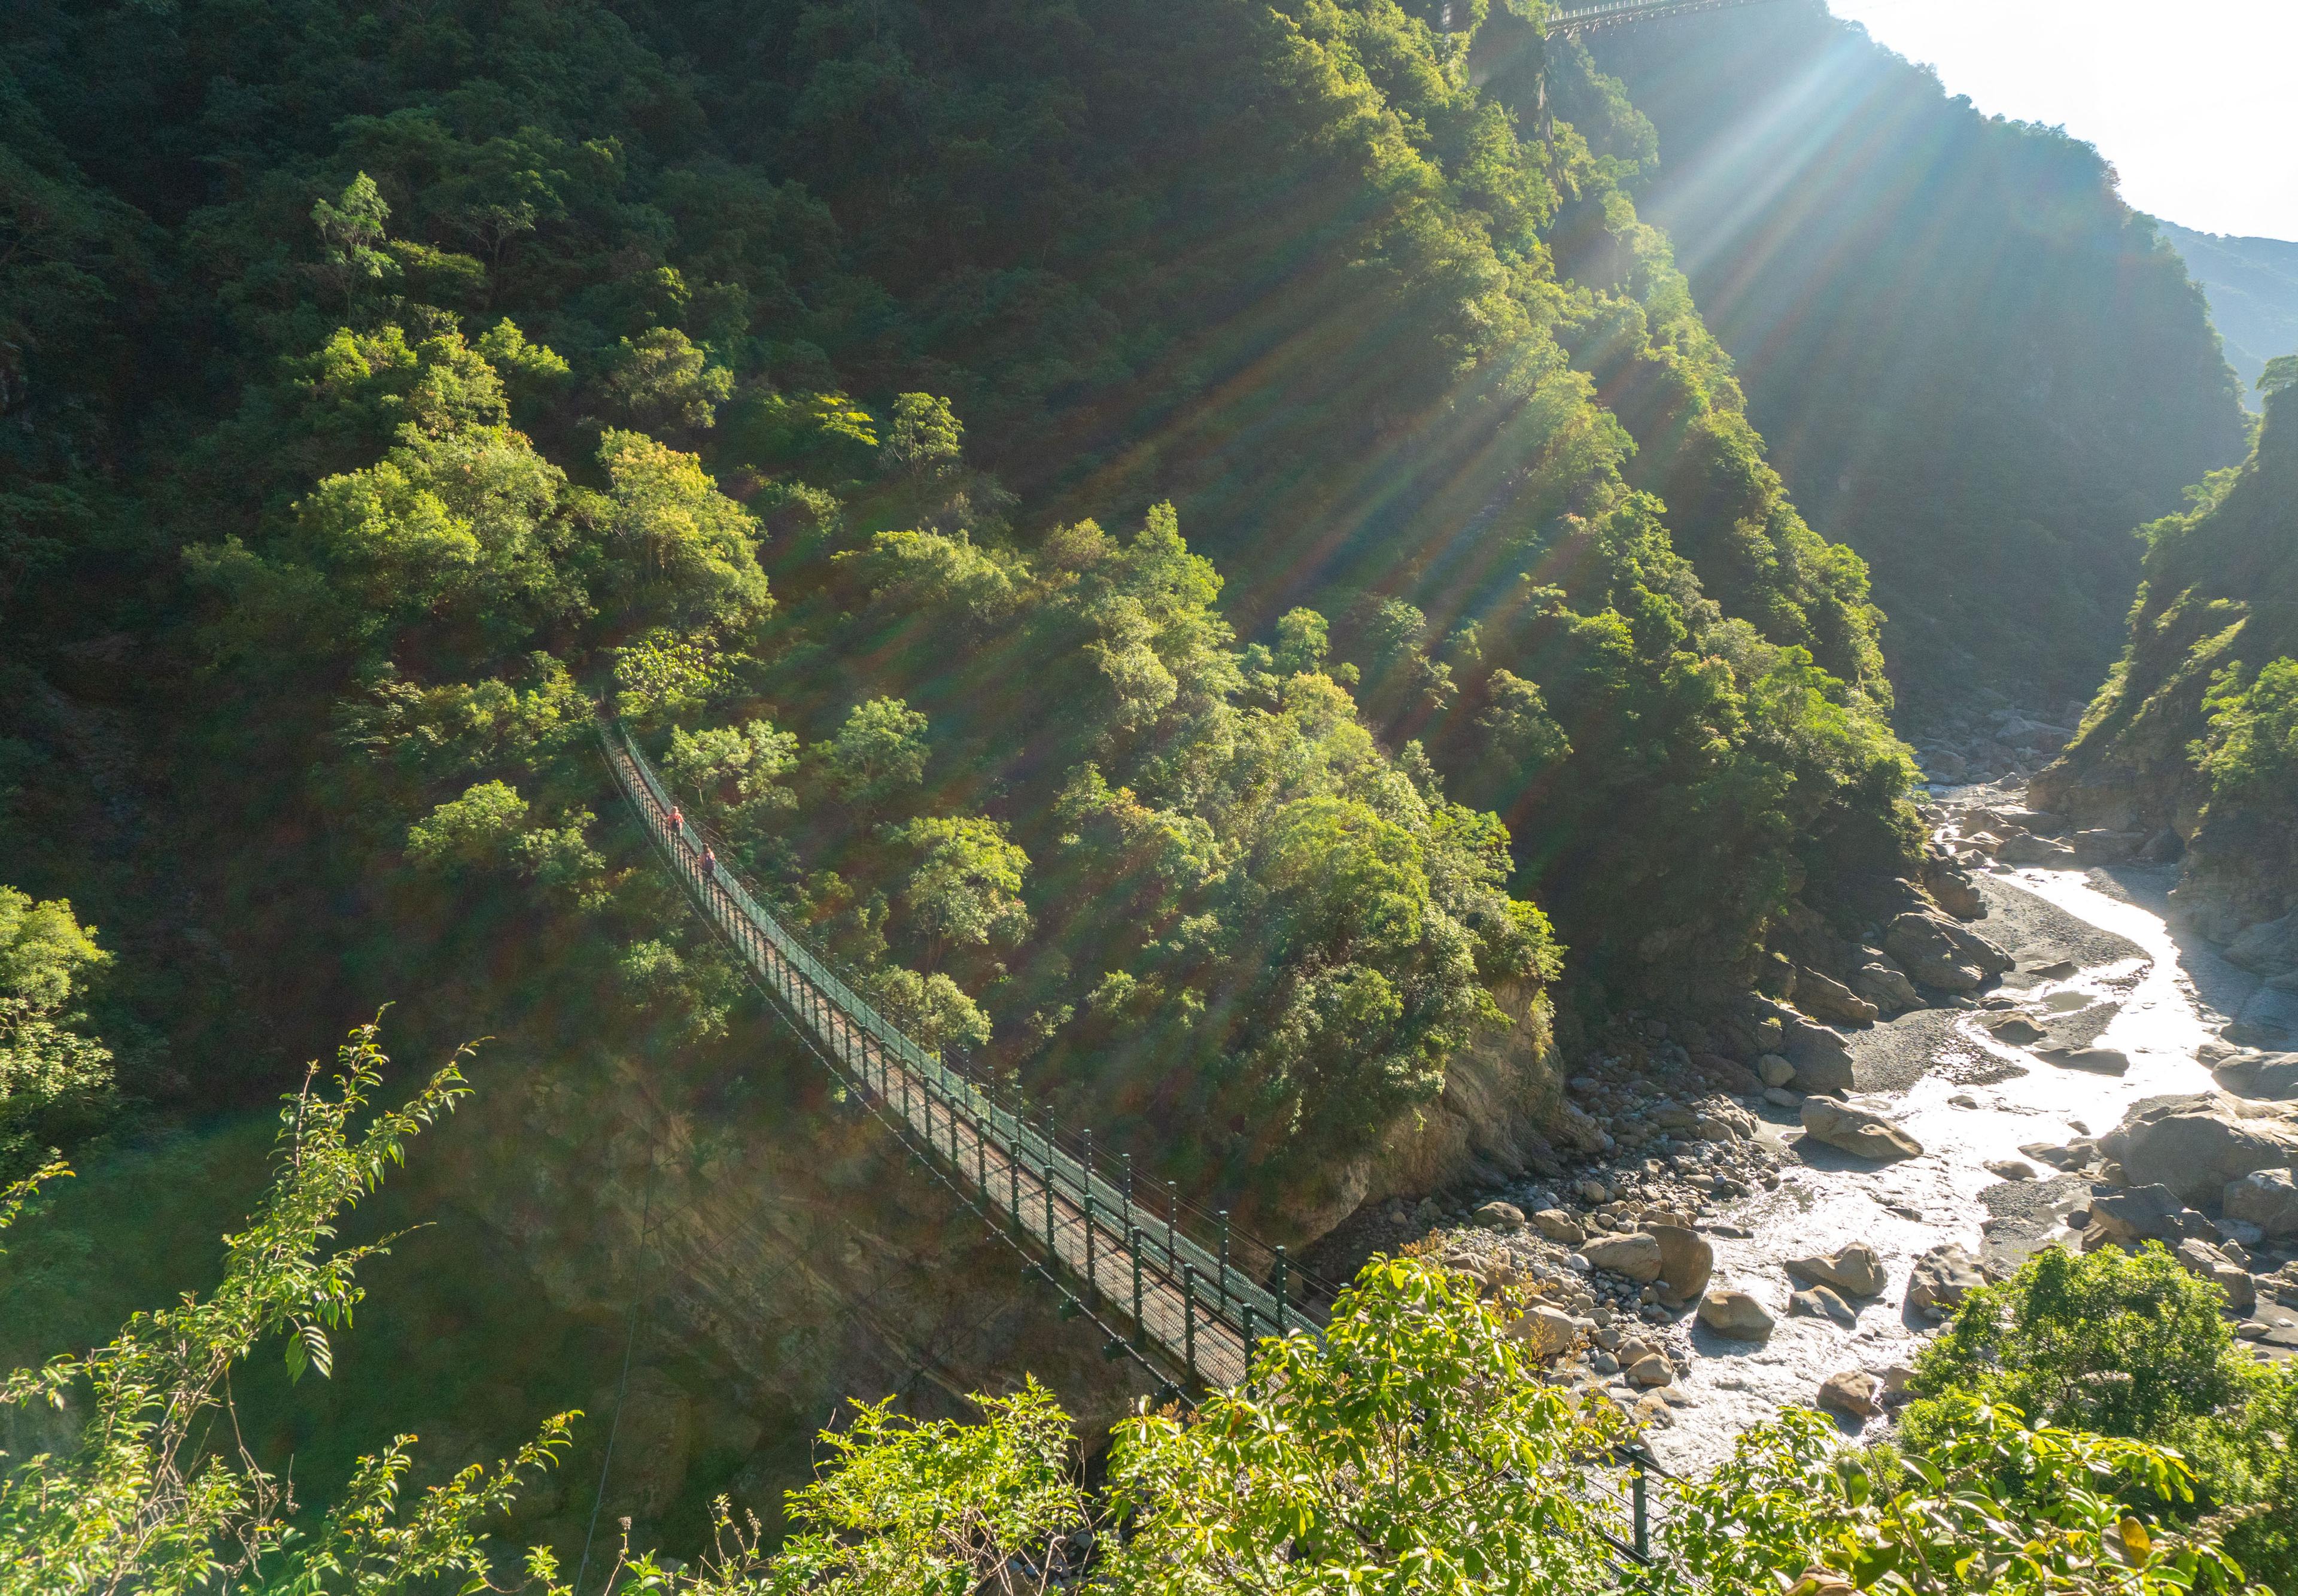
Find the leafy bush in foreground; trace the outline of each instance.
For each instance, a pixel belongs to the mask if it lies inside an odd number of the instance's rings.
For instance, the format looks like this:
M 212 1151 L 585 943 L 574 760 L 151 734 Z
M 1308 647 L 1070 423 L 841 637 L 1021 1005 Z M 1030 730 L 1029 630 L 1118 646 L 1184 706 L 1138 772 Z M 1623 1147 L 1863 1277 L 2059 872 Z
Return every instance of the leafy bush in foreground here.
M 935 1596 L 1066 1590 L 1135 1596 L 1233 1592 L 1578 1596 L 1632 1579 L 1656 1596 L 1695 1592 L 2164 1592 L 2239 1587 L 2210 1520 L 2192 1524 L 2192 1474 L 2179 1455 L 2145 1441 L 2029 1424 L 2007 1404 L 1963 1398 L 1926 1410 L 1926 1440 L 1905 1452 L 1846 1453 L 1819 1415 L 1794 1412 L 1751 1432 L 1713 1477 L 1672 1488 L 1649 1569 L 1623 1566 L 1624 1508 L 1603 1484 L 1623 1431 L 1616 1410 L 1545 1384 L 1510 1327 L 1511 1303 L 1481 1301 L 1472 1282 L 1423 1261 L 1376 1259 L 1338 1302 L 1325 1336 L 1265 1340 L 1247 1385 L 1211 1394 L 1195 1414 L 1144 1413 L 1118 1426 L 1104 1494 L 1084 1487 L 1070 1421 L 1042 1387 L 977 1399 L 982 1424 L 911 1423 L 880 1403 L 824 1437 L 830 1460 L 814 1483 L 789 1495 L 790 1540 L 771 1550 L 722 1506 L 717 1549 L 694 1567 L 624 1551 L 605 1588 L 698 1596 Z M 335 1247 L 336 1221 L 467 1089 L 452 1061 L 400 1110 L 367 1114 L 384 1061 L 370 1025 L 344 1046 L 333 1094 L 306 1087 L 286 1099 L 275 1182 L 245 1230 L 227 1238 L 227 1269 L 216 1291 L 131 1319 L 110 1345 L 0 1382 L 0 1403 L 87 1402 L 77 1449 L 15 1461 L 0 1479 L 0 1592 L 148 1591 L 393 1592 L 461 1578 L 465 1592 L 498 1589 L 488 1537 L 526 1476 L 551 1465 L 576 1415 L 559 1414 L 512 1458 L 400 1501 L 412 1436 L 361 1462 L 339 1501 L 299 1521 L 291 1486 L 236 1442 L 227 1376 L 261 1344 L 283 1344 L 292 1369 L 329 1372 L 331 1340 L 361 1298 L 356 1269 L 388 1245 Z M 524 1589 L 574 1596 L 549 1552 L 527 1553 Z M 16 1218 L 30 1183 L 0 1195 L 0 1225 Z

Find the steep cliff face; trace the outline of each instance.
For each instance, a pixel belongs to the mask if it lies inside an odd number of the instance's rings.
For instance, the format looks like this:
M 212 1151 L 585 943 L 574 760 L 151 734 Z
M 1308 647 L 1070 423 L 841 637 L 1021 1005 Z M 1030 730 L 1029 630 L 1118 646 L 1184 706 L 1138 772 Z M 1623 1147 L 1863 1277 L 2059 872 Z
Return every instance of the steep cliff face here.
M 1871 566 L 1894 681 L 1909 707 L 1994 686 L 2020 702 L 2053 704 L 2090 694 L 2110 662 L 2138 567 L 2127 528 L 2176 508 L 2186 485 L 2240 459 L 2243 434 L 2236 385 L 2181 260 L 2115 194 L 2112 171 L 2091 148 L 2046 128 L 1988 118 L 1813 0 L 1788 2 L 1597 37 L 1596 53 L 1659 129 L 1659 170 L 1639 203 L 1672 237 L 1708 323 L 1735 358 L 1753 421 L 1814 529 L 1856 550 Z
M 2072 745 L 2034 784 L 2035 802 L 2092 826 L 2123 831 L 2172 830 L 2186 845 L 2185 897 L 2203 931 L 2222 941 L 2298 907 L 2298 668 L 2291 657 L 2298 649 L 2298 385 L 2268 393 L 2263 422 L 2249 461 L 2196 488 L 2192 509 L 2147 526 L 2145 583 L 2131 617 L 2129 644 Z

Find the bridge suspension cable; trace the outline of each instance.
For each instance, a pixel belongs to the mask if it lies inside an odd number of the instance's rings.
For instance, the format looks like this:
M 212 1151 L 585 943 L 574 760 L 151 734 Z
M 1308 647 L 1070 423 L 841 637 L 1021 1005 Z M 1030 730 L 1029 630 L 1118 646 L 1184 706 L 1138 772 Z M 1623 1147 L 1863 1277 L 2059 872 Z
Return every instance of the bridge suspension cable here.
M 1550 12 L 1544 26 L 1548 36 L 1575 35 L 1608 27 L 1768 3 L 1768 0 L 1583 0 L 1581 4 L 1565 4 Z
M 1131 1357 L 1171 1385 L 1234 1385 L 1248 1376 L 1251 1349 L 1261 1336 L 1321 1327 L 1323 1304 L 1309 1298 L 1281 1250 L 1243 1245 L 1224 1219 L 1207 1228 L 1171 1189 L 1137 1194 L 1128 1161 L 1105 1170 L 1085 1142 L 1082 1157 L 1064 1147 L 1049 1114 L 959 1072 L 902 1033 L 775 918 L 711 851 L 624 728 L 601 726 L 608 764 L 657 849 L 705 916 L 736 950 L 793 1024 L 851 1092 L 885 1120 L 902 1141 L 1029 1261 L 1029 1269 L 1112 1334 L 1105 1352 Z

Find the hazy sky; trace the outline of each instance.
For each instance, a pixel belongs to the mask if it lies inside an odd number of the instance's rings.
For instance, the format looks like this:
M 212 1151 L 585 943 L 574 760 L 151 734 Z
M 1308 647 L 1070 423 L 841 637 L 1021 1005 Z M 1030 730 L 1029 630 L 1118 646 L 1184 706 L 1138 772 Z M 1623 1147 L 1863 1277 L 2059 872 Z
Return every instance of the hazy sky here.
M 1968 95 L 1980 111 L 2054 126 L 2092 144 L 2120 170 L 2123 196 L 2136 208 L 2197 230 L 2298 240 L 2298 0 L 1830 0 L 1835 13 L 1864 23 L 1877 40 L 1914 60 L 1935 66 L 1948 93 Z

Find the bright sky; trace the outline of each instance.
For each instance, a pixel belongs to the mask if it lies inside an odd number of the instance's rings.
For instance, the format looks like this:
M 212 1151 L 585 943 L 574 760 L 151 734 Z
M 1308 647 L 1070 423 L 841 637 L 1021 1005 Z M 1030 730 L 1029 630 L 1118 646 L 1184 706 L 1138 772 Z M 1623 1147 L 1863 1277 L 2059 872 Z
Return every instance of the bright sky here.
M 2120 171 L 2123 195 L 2133 207 L 2196 230 L 2298 240 L 2298 0 L 1830 0 L 1835 14 L 1863 22 L 1878 42 L 1937 70 L 1948 93 L 1969 95 L 1980 111 L 2052 126 L 2093 144 Z

